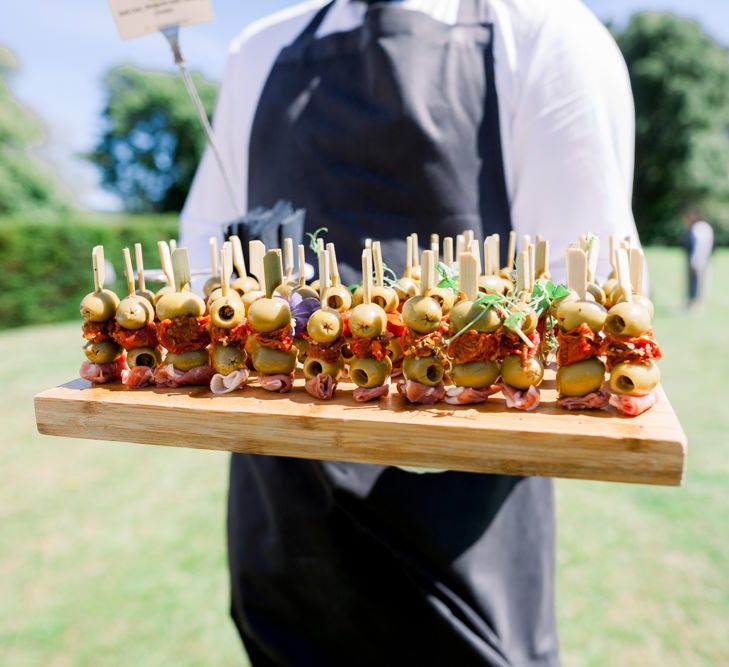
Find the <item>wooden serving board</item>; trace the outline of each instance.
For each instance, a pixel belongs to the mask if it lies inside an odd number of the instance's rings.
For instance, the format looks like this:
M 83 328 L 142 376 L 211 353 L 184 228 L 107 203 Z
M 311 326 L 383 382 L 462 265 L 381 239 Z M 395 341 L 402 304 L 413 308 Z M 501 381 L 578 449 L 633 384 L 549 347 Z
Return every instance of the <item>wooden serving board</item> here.
M 314 459 L 361 462 L 514 475 L 530 475 L 678 486 L 683 480 L 687 444 L 685 435 L 662 389 L 655 407 L 637 418 L 622 417 L 614 411 L 567 412 L 557 406 L 553 372 L 549 371 L 542 387 L 542 402 L 535 413 L 507 409 L 500 393 L 478 406 L 413 406 L 392 389 L 388 398 L 360 405 L 352 399 L 353 384 L 340 383 L 335 399 L 327 402 L 314 399 L 303 390 L 303 379 L 298 378 L 291 394 L 272 394 L 258 387 L 255 380 L 241 392 L 215 397 L 205 388 L 127 390 L 121 384 L 94 386 L 80 379 L 41 393 L 35 397 L 37 428 L 42 434 Z

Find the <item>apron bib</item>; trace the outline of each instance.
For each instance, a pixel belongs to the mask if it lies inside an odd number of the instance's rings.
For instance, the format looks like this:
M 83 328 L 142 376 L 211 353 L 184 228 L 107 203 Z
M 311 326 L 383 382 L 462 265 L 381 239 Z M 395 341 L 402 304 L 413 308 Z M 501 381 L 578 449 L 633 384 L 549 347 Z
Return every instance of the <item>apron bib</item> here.
M 451 472 L 419 475 L 383 466 L 233 455 L 229 493 L 228 536 L 233 616 L 254 664 L 317 665 L 453 664 L 458 665 L 558 665 L 554 609 L 554 512 L 551 480 Z M 405 235 L 413 231 L 451 236 L 471 227 L 479 238 L 491 233 L 508 234 L 511 227 L 502 165 L 492 49 L 493 29 L 479 0 L 461 0 L 457 25 L 447 26 L 423 14 L 390 4 L 370 7 L 360 28 L 316 38 L 316 31 L 332 4 L 321 9 L 300 36 L 279 54 L 261 96 L 250 139 L 249 205 L 270 206 L 281 198 L 307 209 L 307 228 L 328 227 L 327 240 L 335 241 L 343 282 L 358 281 L 361 249 L 367 237 L 382 240 L 385 260 L 399 275 L 403 267 Z

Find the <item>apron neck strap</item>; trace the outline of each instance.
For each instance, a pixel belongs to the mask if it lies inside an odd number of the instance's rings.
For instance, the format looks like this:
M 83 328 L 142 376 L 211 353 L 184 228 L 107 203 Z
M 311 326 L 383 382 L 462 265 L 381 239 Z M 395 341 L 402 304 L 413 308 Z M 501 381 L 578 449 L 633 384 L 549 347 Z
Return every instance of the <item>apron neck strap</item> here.
M 459 0 L 458 18 L 456 23 L 463 24 L 484 24 L 489 22 L 489 14 L 486 0 Z
M 318 29 L 322 23 L 326 15 L 336 2 L 336 0 L 332 0 L 317 12 L 309 23 L 299 35 L 292 44 L 292 47 L 298 47 L 312 40 L 315 36 Z

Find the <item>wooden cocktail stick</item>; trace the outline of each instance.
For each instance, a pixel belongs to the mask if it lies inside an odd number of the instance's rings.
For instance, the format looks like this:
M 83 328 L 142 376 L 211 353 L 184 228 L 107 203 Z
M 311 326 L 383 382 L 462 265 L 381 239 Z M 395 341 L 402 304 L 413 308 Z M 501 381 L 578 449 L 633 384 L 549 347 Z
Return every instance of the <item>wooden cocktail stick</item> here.
M 618 283 L 621 288 L 625 301 L 632 302 L 632 289 L 630 273 L 630 268 L 628 252 L 625 248 L 618 248 L 616 251 L 616 257 L 617 275 Z
M 434 253 L 429 250 L 425 250 L 422 254 L 420 292 L 421 296 L 426 296 L 429 290 L 433 288 L 435 284 L 435 260 Z
M 413 261 L 414 250 L 413 249 L 413 238 L 409 234 L 406 238 L 406 263 L 404 271 L 403 276 L 408 278 L 412 277 Z
M 535 263 L 535 278 L 541 277 L 549 272 L 549 242 L 541 238 L 537 243 Z
M 263 269 L 266 297 L 271 298 L 276 289 L 282 284 L 283 280 L 282 258 L 280 249 L 273 249 L 266 252 L 263 258 Z
M 373 242 L 371 238 L 366 238 L 364 243 L 365 249 L 371 249 L 372 245 Z
M 319 291 L 321 306 L 325 308 L 325 292 L 330 286 L 330 253 L 326 250 L 319 250 L 317 254 L 318 261 Z
M 469 248 L 471 253 L 475 256 L 477 260 L 478 274 L 480 275 L 481 271 L 481 267 L 480 246 L 478 240 L 472 238 Z
M 329 257 L 329 267 L 331 278 L 331 286 L 339 286 L 341 283 L 336 254 L 334 243 L 327 243 L 326 247 Z
M 467 251 L 464 234 L 458 234 L 456 238 L 456 255 L 458 258 L 462 254 Z
M 472 242 L 475 238 L 475 234 L 473 229 L 467 229 L 463 232 L 465 247 L 467 248 L 471 248 Z
M 536 239 L 536 244 L 538 248 L 539 243 L 540 243 L 544 242 L 544 238 L 543 235 L 539 234 L 537 234 Z
M 507 252 L 507 263 L 505 268 L 509 270 L 513 270 L 516 253 L 516 232 L 512 230 L 509 234 Z
M 263 262 L 263 258 L 266 252 L 265 245 L 259 240 L 253 240 L 249 242 L 249 260 L 248 264 L 250 273 L 256 278 L 261 286 L 261 289 L 265 291 L 264 283 L 265 279 Z
M 128 294 L 131 296 L 136 293 L 135 286 L 135 278 L 131 255 L 129 248 L 123 248 L 124 272 L 126 282 Z
M 140 292 L 146 292 L 146 284 L 144 276 L 143 251 L 141 243 L 134 243 L 137 280 Z
M 491 254 L 490 249 L 491 245 L 490 236 L 484 239 L 483 246 L 483 272 L 484 276 L 492 275 L 491 274 L 492 267 L 491 262 Z
M 242 249 L 242 245 L 239 237 L 235 235 L 229 237 L 229 241 L 231 244 L 233 266 L 239 278 L 243 278 L 247 277 L 245 261 Z
M 169 240 L 169 245 L 170 253 L 173 253 L 177 248 L 177 242 L 174 238 Z
M 478 268 L 476 258 L 470 253 L 462 253 L 459 257 L 459 288 L 461 292 L 465 294 L 467 300 L 474 301 L 478 294 Z
M 568 288 L 576 292 L 580 300 L 585 300 L 587 293 L 587 258 L 583 249 L 579 248 L 568 248 L 566 256 L 567 282 Z
M 175 286 L 174 273 L 171 258 L 171 252 L 168 243 L 164 241 L 158 241 L 158 250 L 160 258 L 161 266 L 163 272 L 168 286 L 173 287 Z
M 292 278 L 294 270 L 293 243 L 293 238 L 288 237 L 284 238 L 283 249 L 284 264 L 286 280 L 290 281 Z
M 438 234 L 431 235 L 431 240 L 430 251 L 433 252 L 436 264 L 438 263 L 440 250 L 439 245 L 438 236 Z M 435 241 L 434 242 L 433 237 L 435 237 Z
M 175 287 L 176 291 L 180 292 L 191 284 L 191 274 L 188 253 L 187 249 L 177 247 L 172 254 L 172 263 L 175 281 Z
M 632 288 L 633 292 L 638 295 L 643 295 L 644 275 L 644 252 L 638 247 L 633 247 L 630 249 L 629 260 Z
M 219 254 L 217 237 L 211 236 L 209 239 L 209 243 L 211 266 L 211 276 L 218 276 L 220 271 L 219 264 Z
M 531 243 L 528 246 L 529 257 L 529 261 L 528 266 L 529 272 L 527 278 L 527 288 L 530 292 L 534 285 L 536 278 L 535 272 L 536 261 L 535 254 L 536 256 L 535 244 Z
M 228 297 L 230 290 L 230 279 L 232 272 L 232 255 L 233 255 L 231 242 L 225 242 L 220 252 L 220 266 L 221 270 L 220 274 L 221 286 L 221 293 L 223 297 Z
M 531 236 L 528 234 L 523 234 L 522 237 L 522 241 L 521 245 L 520 250 L 527 250 L 529 245 L 531 242 Z
M 372 260 L 371 249 L 366 248 L 362 253 L 362 275 L 363 297 L 363 303 L 367 304 L 371 304 L 372 282 Z
M 299 275 L 298 284 L 300 288 L 306 286 L 306 270 L 305 251 L 305 247 L 302 243 L 297 246 L 298 262 L 298 271 Z
M 453 237 L 445 237 L 443 240 L 443 262 L 447 265 L 445 266 L 451 267 L 454 261 L 454 254 Z
M 378 241 L 373 242 L 371 249 L 375 276 L 374 286 L 383 287 L 384 285 L 384 277 L 383 262 L 381 248 L 381 243 Z
M 105 277 L 105 267 L 103 246 L 97 245 L 92 250 L 92 265 L 94 284 L 94 290 L 98 292 L 104 289 Z
M 519 294 L 527 289 L 526 286 L 529 259 L 528 250 L 526 249 L 519 252 L 516 257 L 516 279 L 515 283 L 516 293 Z
M 593 236 L 587 254 L 587 281 L 594 284 L 596 278 L 596 274 L 599 257 L 600 245 L 599 237 Z
M 411 236 L 413 240 L 413 267 L 417 269 L 420 265 L 419 250 L 419 245 L 418 234 L 414 232 Z

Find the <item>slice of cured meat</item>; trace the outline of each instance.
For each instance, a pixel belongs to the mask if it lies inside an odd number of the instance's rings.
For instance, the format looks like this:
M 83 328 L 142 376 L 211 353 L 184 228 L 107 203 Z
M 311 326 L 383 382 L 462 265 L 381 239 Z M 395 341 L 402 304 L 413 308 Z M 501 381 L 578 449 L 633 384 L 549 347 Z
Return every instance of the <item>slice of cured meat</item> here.
M 122 370 L 121 377 L 123 385 L 132 388 L 140 388 L 152 385 L 154 384 L 154 374 L 153 369 L 147 366 L 138 365 L 131 369 Z
M 281 393 L 288 393 L 291 389 L 293 385 L 293 374 L 276 374 L 274 375 L 262 375 L 258 377 L 259 382 L 261 387 L 267 391 Z
M 482 388 L 458 387 L 449 387 L 446 391 L 445 402 L 454 405 L 463 405 L 483 403 L 491 395 L 499 391 L 498 385 L 491 385 L 493 386 Z
M 177 369 L 171 364 L 162 364 L 155 369 L 154 375 L 155 384 L 159 387 L 165 387 L 174 388 L 184 386 L 193 386 L 208 385 L 210 382 L 214 373 L 212 367 L 208 365 L 199 366 L 187 371 L 181 371 Z
M 210 382 L 210 388 L 212 392 L 217 395 L 226 394 L 244 386 L 247 382 L 249 375 L 248 370 L 244 368 L 232 372 L 227 375 L 216 373 L 212 378 Z
M 412 403 L 431 405 L 443 400 L 446 394 L 444 386 L 442 382 L 435 386 L 429 386 L 411 380 L 403 379 L 397 383 L 397 391 L 404 396 Z
M 560 397 L 557 402 L 559 406 L 569 410 L 607 409 L 609 404 L 610 396 L 610 392 L 604 389 L 600 389 L 581 397 Z
M 122 371 L 126 368 L 126 358 L 123 354 L 113 362 L 101 364 L 94 363 L 87 361 L 83 362 L 79 372 L 80 376 L 84 379 L 95 384 L 103 384 L 121 378 Z
M 337 386 L 337 381 L 330 374 L 320 373 L 313 378 L 306 380 L 305 384 L 305 388 L 308 393 L 314 397 L 325 400 L 331 399 L 333 396 Z
M 353 397 L 356 402 L 367 402 L 387 396 L 389 392 L 389 383 L 386 383 L 377 387 L 371 388 L 357 387 L 353 392 Z
M 538 388 L 534 386 L 530 386 L 527 390 L 519 390 L 502 383 L 500 388 L 505 398 L 507 407 L 528 411 L 533 411 L 538 407 L 540 400 L 540 392 Z
M 642 396 L 633 396 L 618 394 L 611 395 L 610 400 L 610 404 L 628 416 L 634 417 L 639 415 L 646 411 L 655 405 L 657 398 L 656 393 L 652 392 Z

